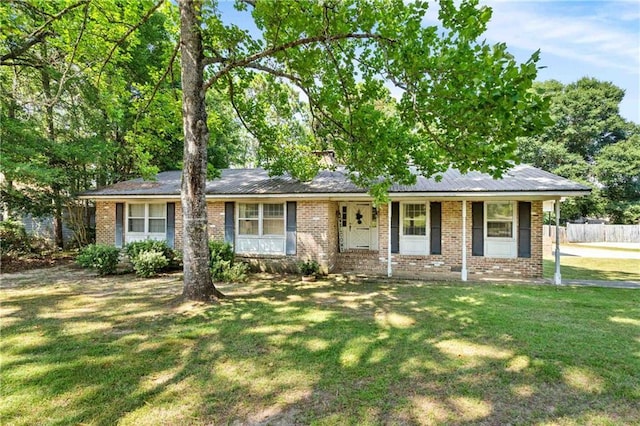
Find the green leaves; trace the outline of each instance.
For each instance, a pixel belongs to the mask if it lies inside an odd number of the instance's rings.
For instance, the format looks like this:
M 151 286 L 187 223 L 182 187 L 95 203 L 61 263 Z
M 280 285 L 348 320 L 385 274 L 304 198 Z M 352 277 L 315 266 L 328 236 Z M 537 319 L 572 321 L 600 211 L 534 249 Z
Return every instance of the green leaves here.
M 333 3 L 311 1 L 291 2 L 258 2 L 244 9 L 253 16 L 258 32 L 243 31 L 232 25 L 225 25 L 215 6 L 205 16 L 205 51 L 211 54 L 207 71 L 211 86 L 232 96 L 241 121 L 258 140 L 260 162 L 277 175 L 289 170 L 295 177 L 311 176 L 313 161 L 308 154 L 312 148 L 333 149 L 356 183 L 373 187 L 375 198 L 382 200 L 391 182 L 409 183 L 413 178 L 410 164 L 429 176 L 453 166 L 463 171 L 480 170 L 499 176 L 515 159 L 516 137 L 533 134 L 545 124 L 545 103 L 531 87 L 537 71 L 538 54 L 534 53 L 529 61 L 519 65 L 501 43 L 491 46 L 478 40 L 491 16 L 491 8 L 479 7 L 477 1 L 466 1 L 456 5 L 450 0 L 440 1 L 439 14 L 442 28 L 423 25 L 428 2 L 405 3 L 401 1 L 377 2 L 353 0 Z M 297 92 L 309 111 L 303 115 L 301 107 L 290 108 Z M 255 90 L 256 74 L 263 76 L 265 82 L 259 94 Z M 389 86 L 400 96 L 399 103 L 389 96 Z

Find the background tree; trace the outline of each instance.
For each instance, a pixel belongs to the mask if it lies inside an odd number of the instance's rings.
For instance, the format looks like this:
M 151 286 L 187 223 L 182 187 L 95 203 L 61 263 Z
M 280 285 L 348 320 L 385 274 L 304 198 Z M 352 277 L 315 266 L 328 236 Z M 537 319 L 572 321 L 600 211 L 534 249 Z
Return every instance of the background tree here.
M 627 139 L 605 147 L 600 151 L 595 168 L 595 175 L 597 179 L 603 186 L 603 195 L 608 201 L 606 208 L 607 212 L 615 223 L 640 223 L 640 135 L 636 134 Z
M 568 200 L 563 205 L 562 220 L 574 220 L 590 217 L 603 217 L 609 215 L 614 222 L 628 222 L 623 212 L 627 208 L 635 209 L 633 198 L 618 197 L 616 184 L 610 175 L 596 170 L 601 161 L 608 162 L 612 154 L 608 153 L 601 159 L 602 152 L 617 152 L 627 146 L 626 142 L 634 133 L 638 133 L 637 126 L 624 120 L 619 114 L 619 105 L 624 96 L 624 91 L 611 83 L 585 77 L 574 83 L 566 85 L 553 80 L 535 84 L 536 89 L 541 91 L 550 101 L 549 111 L 553 122 L 537 135 L 519 139 L 518 145 L 522 161 L 551 172 L 583 183 L 592 187 L 592 195 Z M 634 170 L 632 157 L 620 158 L 619 174 L 632 173 L 619 178 L 623 181 L 638 180 L 638 172 Z M 615 185 L 609 189 L 609 184 Z

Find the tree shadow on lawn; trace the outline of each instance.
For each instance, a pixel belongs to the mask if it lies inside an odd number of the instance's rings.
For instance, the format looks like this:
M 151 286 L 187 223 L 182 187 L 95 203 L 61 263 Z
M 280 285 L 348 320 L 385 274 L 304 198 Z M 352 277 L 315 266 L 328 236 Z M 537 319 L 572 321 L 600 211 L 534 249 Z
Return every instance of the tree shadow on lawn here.
M 293 277 L 257 277 L 249 284 L 222 288 L 230 297 L 217 305 L 175 304 L 181 284 L 174 279 L 138 280 L 129 277 L 126 283 L 100 279 L 60 293 L 4 292 L 10 325 L 3 329 L 3 385 L 12 405 L 2 411 L 5 422 L 79 423 L 231 423 L 263 424 L 322 423 L 491 424 L 551 421 L 632 423 L 640 418 L 637 406 L 639 366 L 637 357 L 640 316 L 636 294 L 583 289 L 578 299 L 573 289 L 505 286 L 408 283 L 393 281 L 333 279 L 301 284 Z

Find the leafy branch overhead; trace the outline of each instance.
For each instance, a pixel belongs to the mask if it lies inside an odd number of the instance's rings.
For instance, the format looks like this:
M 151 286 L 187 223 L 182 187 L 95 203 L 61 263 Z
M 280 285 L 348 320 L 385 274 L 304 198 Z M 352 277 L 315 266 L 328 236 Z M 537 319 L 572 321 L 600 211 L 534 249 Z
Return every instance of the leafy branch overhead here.
M 497 176 L 515 160 L 516 137 L 532 134 L 545 123 L 545 104 L 531 88 L 536 72 L 537 52 L 525 64 L 518 64 L 503 44 L 490 45 L 479 40 L 491 16 L 491 10 L 472 1 L 456 6 L 452 1 L 444 0 L 438 5 L 425 2 L 405 3 L 400 1 L 379 3 L 353 0 L 342 2 L 244 2 L 236 5 L 254 18 L 257 32 L 226 23 L 220 13 L 203 14 L 203 40 L 206 86 L 229 95 L 243 123 L 260 141 L 260 161 L 274 173 L 290 172 L 302 179 L 311 177 L 315 169 L 299 167 L 299 152 L 331 148 L 348 168 L 356 182 L 365 185 L 377 183 L 382 195 L 392 181 L 410 183 L 413 178 L 408 165 L 413 164 L 429 176 L 453 165 L 462 170 L 482 170 Z M 294 87 L 308 107 L 309 124 L 314 133 L 311 145 L 281 128 L 282 122 L 292 115 L 286 87 Z M 268 96 L 255 96 L 255 78 L 259 74 L 271 92 Z M 426 25 L 429 7 L 439 8 L 440 25 Z M 397 103 L 390 96 L 389 87 L 401 97 Z M 279 119 L 270 118 L 276 111 Z

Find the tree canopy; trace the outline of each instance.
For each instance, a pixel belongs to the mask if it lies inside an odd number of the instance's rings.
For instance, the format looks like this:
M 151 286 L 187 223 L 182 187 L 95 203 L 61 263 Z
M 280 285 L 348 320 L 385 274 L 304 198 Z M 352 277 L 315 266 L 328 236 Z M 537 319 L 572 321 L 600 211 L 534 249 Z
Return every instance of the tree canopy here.
M 637 191 L 640 175 L 637 144 L 640 127 L 623 119 L 619 112 L 619 105 L 624 96 L 624 91 L 612 83 L 586 77 L 567 85 L 554 80 L 534 84 L 550 102 L 549 110 L 553 122 L 537 135 L 519 139 L 519 150 L 523 161 L 559 175 L 587 184 L 593 188 L 590 196 L 569 200 L 563 205 L 563 220 L 576 220 L 591 217 L 608 217 L 617 223 L 634 223 L 640 220 L 640 198 Z
M 184 231 L 185 296 L 204 300 L 216 292 L 207 273 L 205 181 L 209 154 L 240 152 L 244 149 L 228 149 L 227 131 L 236 127 L 229 113 L 255 138 L 258 163 L 276 175 L 287 172 L 300 179 L 309 179 L 319 168 L 313 149 L 333 149 L 354 182 L 371 188 L 371 194 L 380 203 L 392 182 L 412 183 L 414 168 L 426 175 L 436 175 L 450 167 L 487 172 L 498 177 L 516 161 L 516 138 L 534 135 L 547 121 L 546 104 L 532 85 L 537 73 L 538 52 L 519 64 L 503 43 L 489 44 L 482 37 L 493 11 L 476 0 L 425 2 L 351 0 L 339 1 L 296 1 L 238 0 L 234 7 L 257 27 L 253 32 L 226 19 L 218 1 L 181 0 L 177 5 L 168 1 L 117 2 L 106 0 L 83 0 L 51 3 L 39 0 L 13 1 L 3 7 L 2 14 L 14 23 L 3 28 L 0 57 L 3 74 L 38 68 L 33 56 L 40 50 L 58 51 L 59 64 L 48 78 L 53 87 L 48 103 L 52 116 L 61 122 L 70 117 L 60 105 L 60 93 L 82 101 L 93 124 L 69 133 L 74 139 L 80 134 L 101 140 L 115 179 L 123 178 L 118 172 L 145 172 L 143 165 L 174 166 L 173 154 L 181 143 L 174 117 L 179 104 L 182 109 L 183 178 L 182 199 Z M 84 89 L 71 94 L 65 72 L 75 74 Z M 42 132 L 52 144 L 67 144 L 55 134 Z M 20 102 L 18 109 L 29 117 L 31 109 Z M 437 13 L 437 21 L 430 21 L 430 8 Z M 182 101 L 174 94 L 180 88 Z

